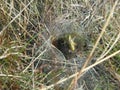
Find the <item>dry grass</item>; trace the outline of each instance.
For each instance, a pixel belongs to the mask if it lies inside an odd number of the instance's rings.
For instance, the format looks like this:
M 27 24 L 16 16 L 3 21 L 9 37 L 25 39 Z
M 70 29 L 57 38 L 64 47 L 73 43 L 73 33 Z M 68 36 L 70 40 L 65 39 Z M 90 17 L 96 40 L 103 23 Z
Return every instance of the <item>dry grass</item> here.
M 120 84 L 120 55 L 119 57 L 120 51 L 120 4 L 119 0 L 88 0 L 90 1 L 84 0 L 67 0 L 69 1 L 63 0 L 1 0 L 0 11 L 0 90 L 61 90 L 118 90 L 120 87 L 119 82 Z M 83 47 L 83 49 L 76 53 L 76 57 L 67 60 L 61 51 L 52 44 L 52 38 L 59 38 L 59 36 L 69 33 L 76 33 L 85 38 L 87 46 Z M 80 45 L 80 43 L 77 44 Z

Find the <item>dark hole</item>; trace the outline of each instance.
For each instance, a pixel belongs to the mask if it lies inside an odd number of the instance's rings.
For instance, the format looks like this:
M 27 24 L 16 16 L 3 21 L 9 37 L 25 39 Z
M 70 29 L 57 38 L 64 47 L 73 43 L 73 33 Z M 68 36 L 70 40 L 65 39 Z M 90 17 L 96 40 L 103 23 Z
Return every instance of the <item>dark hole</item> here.
M 63 53 L 66 58 L 68 58 L 70 53 L 69 51 L 70 49 L 68 41 L 64 38 L 59 38 L 57 39 L 52 41 L 52 44 Z

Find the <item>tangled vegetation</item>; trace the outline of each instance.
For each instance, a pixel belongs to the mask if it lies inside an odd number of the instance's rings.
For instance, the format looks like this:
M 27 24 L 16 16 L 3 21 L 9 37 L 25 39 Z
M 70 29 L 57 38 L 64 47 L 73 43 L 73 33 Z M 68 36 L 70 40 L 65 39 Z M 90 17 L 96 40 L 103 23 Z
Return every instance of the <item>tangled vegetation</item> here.
M 0 90 L 119 90 L 120 86 L 120 0 L 0 0 Z

